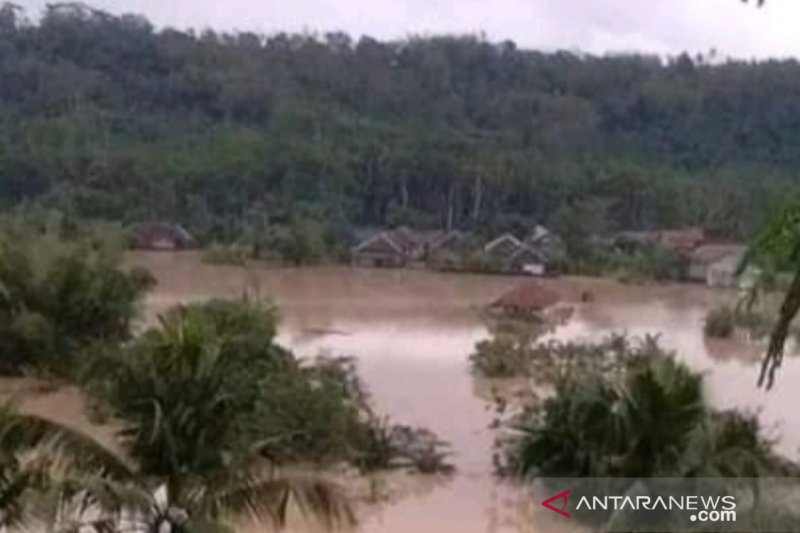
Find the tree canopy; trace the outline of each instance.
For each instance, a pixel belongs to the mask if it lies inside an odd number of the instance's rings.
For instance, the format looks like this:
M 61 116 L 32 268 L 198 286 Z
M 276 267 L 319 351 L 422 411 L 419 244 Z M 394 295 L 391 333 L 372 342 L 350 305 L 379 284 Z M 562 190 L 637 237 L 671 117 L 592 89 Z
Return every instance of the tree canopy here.
M 800 131 L 800 65 L 795 61 L 728 61 L 713 55 L 664 58 L 642 55 L 595 56 L 569 52 L 546 53 L 518 48 L 513 42 L 489 42 L 478 36 L 414 37 L 388 42 L 345 35 L 222 33 L 157 29 L 140 15 L 114 16 L 77 3 L 50 4 L 36 21 L 23 10 L 6 3 L 0 17 L 0 206 L 35 201 L 77 215 L 128 221 L 155 218 L 178 220 L 206 240 L 260 239 L 288 257 L 303 258 L 343 240 L 354 227 L 409 222 L 418 226 L 457 226 L 488 231 L 510 227 L 521 220 L 567 225 L 565 211 L 592 205 L 594 227 L 612 230 L 702 224 L 728 237 L 747 237 L 794 182 L 800 153 L 794 140 Z

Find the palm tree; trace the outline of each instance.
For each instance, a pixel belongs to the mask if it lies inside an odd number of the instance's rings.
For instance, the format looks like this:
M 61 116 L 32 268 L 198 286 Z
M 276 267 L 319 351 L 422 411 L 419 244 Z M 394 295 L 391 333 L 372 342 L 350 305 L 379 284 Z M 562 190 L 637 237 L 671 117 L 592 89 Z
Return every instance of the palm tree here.
M 781 462 L 771 451 L 770 443 L 761 437 L 757 419 L 734 412 L 715 412 L 707 409 L 703 398 L 702 377 L 671 358 L 661 355 L 646 359 L 633 360 L 620 376 L 584 372 L 558 385 L 555 394 L 540 406 L 520 415 L 514 428 L 518 431 L 509 443 L 510 466 L 522 477 L 613 477 L 618 478 L 724 476 L 754 477 L 768 473 L 776 474 L 785 471 Z
M 45 418 L 19 413 L 10 402 L 0 404 L 0 529 L 13 527 L 36 517 L 32 510 L 32 501 L 48 492 L 59 492 L 62 487 L 75 484 L 77 478 L 73 477 L 79 470 L 110 478 L 126 474 L 130 471 L 124 461 L 89 437 Z
M 162 319 L 160 327 L 150 331 L 126 350 L 102 357 L 90 372 L 90 388 L 122 426 L 120 433 L 122 444 L 136 465 L 136 476 L 120 483 L 106 484 L 102 488 L 109 509 L 116 513 L 133 513 L 139 526 L 149 531 L 156 531 L 166 523 L 172 532 L 225 529 L 233 515 L 245 513 L 278 527 L 282 526 L 292 504 L 322 520 L 329 526 L 354 520 L 347 500 L 335 486 L 317 477 L 284 475 L 264 457 L 265 442 L 259 440 L 258 423 L 252 416 L 262 373 L 267 366 L 276 364 L 270 349 L 231 352 L 224 336 L 197 313 L 179 311 Z

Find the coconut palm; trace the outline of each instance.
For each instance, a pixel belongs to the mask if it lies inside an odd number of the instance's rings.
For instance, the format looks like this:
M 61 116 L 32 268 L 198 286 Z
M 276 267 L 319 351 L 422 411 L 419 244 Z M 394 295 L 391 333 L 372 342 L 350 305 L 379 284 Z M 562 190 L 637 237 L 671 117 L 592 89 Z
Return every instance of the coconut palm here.
M 292 504 L 332 525 L 353 520 L 346 498 L 332 484 L 317 477 L 284 475 L 264 457 L 265 442 L 259 438 L 258 421 L 253 417 L 261 377 L 265 369 L 275 364 L 276 355 L 267 344 L 260 350 L 231 351 L 225 337 L 197 313 L 177 311 L 162 319 L 160 327 L 145 333 L 141 339 L 121 352 L 104 356 L 90 370 L 90 388 L 122 426 L 120 433 L 122 445 L 137 467 L 136 478 L 102 488 L 111 503 L 110 510 L 117 513 L 133 513 L 140 527 L 154 532 L 165 523 L 175 532 L 226 528 L 232 516 L 244 513 L 277 526 L 282 525 Z
M 33 519 L 38 513 L 33 513 L 33 500 L 47 493 L 61 492 L 59 487 L 76 486 L 77 477 L 71 477 L 79 471 L 110 478 L 127 476 L 130 471 L 126 462 L 87 436 L 47 419 L 18 412 L 11 403 L 2 403 L 0 407 L 0 529 L 19 525 L 27 519 Z
M 704 402 L 701 376 L 669 357 L 661 355 L 633 361 L 619 376 L 582 373 L 557 386 L 555 395 L 518 417 L 514 426 L 516 434 L 508 444 L 509 463 L 516 474 L 525 477 L 608 477 L 631 478 L 644 477 L 751 476 L 782 471 L 780 462 L 771 452 L 769 443 L 761 437 L 756 419 L 736 413 L 708 411 Z

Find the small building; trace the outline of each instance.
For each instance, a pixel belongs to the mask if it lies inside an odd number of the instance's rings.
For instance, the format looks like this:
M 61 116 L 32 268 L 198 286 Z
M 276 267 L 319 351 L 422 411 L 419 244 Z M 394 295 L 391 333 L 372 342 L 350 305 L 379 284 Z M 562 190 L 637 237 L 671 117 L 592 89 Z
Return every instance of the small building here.
M 533 281 L 528 281 L 513 288 L 492 302 L 489 306 L 490 310 L 499 310 L 506 313 L 525 315 L 534 315 L 542 313 L 558 303 L 560 299 L 557 293 L 545 287 L 540 283 Z
M 551 272 L 559 260 L 557 255 L 558 251 L 555 246 L 550 247 L 549 243 L 554 242 L 549 239 L 543 239 L 544 235 L 540 235 L 538 239 L 521 241 L 511 234 L 506 233 L 491 241 L 484 246 L 484 253 L 502 272 L 517 273 L 523 273 L 536 276 L 541 276 Z
M 190 248 L 194 246 L 194 240 L 190 233 L 182 226 L 177 224 L 162 222 L 146 222 L 133 225 L 130 229 L 131 245 L 133 249 L 164 251 L 170 251 L 186 249 Z
M 447 246 L 458 238 L 458 232 L 446 232 L 439 230 L 415 230 L 406 226 L 388 230 L 375 230 L 361 236 L 360 242 L 350 250 L 353 263 L 365 266 L 379 266 L 396 267 L 425 263 L 434 251 Z
M 361 266 L 380 267 L 400 267 L 405 265 L 408 259 L 404 246 L 397 242 L 391 232 L 387 231 L 381 231 L 367 238 L 351 249 L 351 258 L 354 263 Z
M 509 233 L 505 233 L 491 241 L 484 246 L 484 252 L 491 260 L 495 261 L 499 264 L 505 264 L 522 246 L 522 242 L 513 235 Z
M 745 247 L 741 245 L 716 243 L 717 244 L 705 244 L 698 247 L 689 255 L 688 279 L 692 281 L 701 282 L 711 287 L 737 287 L 742 280 L 737 280 L 736 273 L 745 252 Z
M 439 267 L 457 267 L 462 260 L 470 251 L 470 238 L 467 234 L 457 230 L 452 230 L 427 243 L 425 258 L 428 264 Z
M 551 272 L 555 272 L 563 263 L 566 258 L 566 247 L 564 241 L 558 235 L 541 225 L 536 225 L 531 233 L 523 242 L 523 244 L 538 254 L 539 260 L 544 267 L 544 271 Z

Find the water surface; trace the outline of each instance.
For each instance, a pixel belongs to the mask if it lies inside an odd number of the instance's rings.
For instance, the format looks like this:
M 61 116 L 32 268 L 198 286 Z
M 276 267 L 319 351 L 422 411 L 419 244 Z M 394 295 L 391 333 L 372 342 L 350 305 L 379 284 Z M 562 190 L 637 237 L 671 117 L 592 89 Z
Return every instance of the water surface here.
M 491 475 L 492 407 L 486 384 L 470 376 L 467 358 L 475 342 L 488 334 L 479 314 L 482 307 L 522 280 L 514 277 L 443 274 L 417 270 L 378 270 L 337 267 L 295 269 L 203 265 L 194 254 L 135 254 L 130 260 L 153 271 L 160 284 L 147 303 L 151 314 L 175 304 L 217 296 L 236 296 L 247 290 L 271 297 L 282 313 L 280 341 L 302 355 L 311 356 L 321 352 L 353 356 L 379 410 L 390 415 L 395 421 L 426 426 L 451 443 L 458 472 L 451 481 L 422 483 L 416 489 L 368 514 L 360 526 L 360 531 L 393 533 L 458 531 L 464 533 L 529 532 L 529 515 L 538 507 L 519 490 L 495 481 Z M 717 406 L 757 410 L 782 452 L 794 457 L 800 438 L 800 411 L 794 407 L 800 397 L 800 366 L 791 361 L 783 367 L 776 389 L 768 394 L 755 388 L 758 348 L 737 342 L 707 342 L 702 335 L 702 322 L 707 310 L 725 295 L 694 285 L 624 286 L 611 281 L 570 278 L 544 281 L 577 307 L 572 319 L 554 334 L 561 338 L 594 338 L 619 330 L 635 335 L 660 334 L 663 343 L 694 368 L 706 372 L 710 400 Z M 590 289 L 596 297 L 593 303 L 579 304 L 577 294 Z

